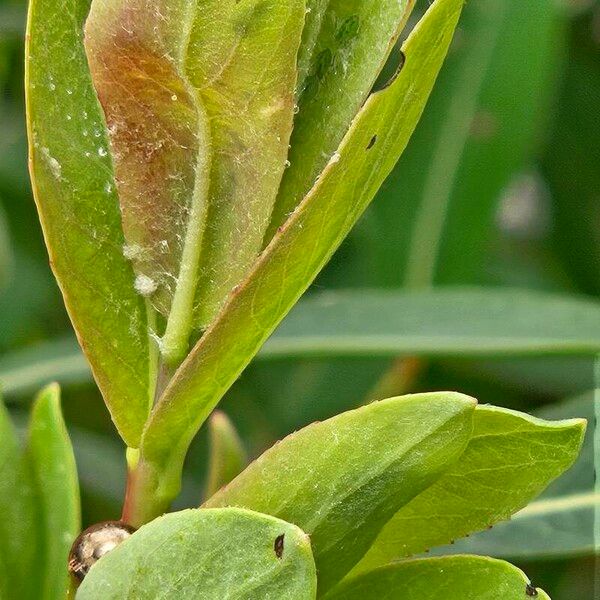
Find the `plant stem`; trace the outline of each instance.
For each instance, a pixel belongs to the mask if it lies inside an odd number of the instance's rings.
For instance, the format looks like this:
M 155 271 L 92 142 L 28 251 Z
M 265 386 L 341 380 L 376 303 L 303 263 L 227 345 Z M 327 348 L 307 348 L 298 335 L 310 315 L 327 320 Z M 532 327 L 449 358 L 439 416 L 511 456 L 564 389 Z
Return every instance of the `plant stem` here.
M 137 528 L 165 513 L 168 509 L 172 498 L 161 494 L 158 483 L 158 478 L 154 469 L 140 458 L 138 450 L 128 449 L 127 454 L 128 462 L 127 485 L 121 520 Z

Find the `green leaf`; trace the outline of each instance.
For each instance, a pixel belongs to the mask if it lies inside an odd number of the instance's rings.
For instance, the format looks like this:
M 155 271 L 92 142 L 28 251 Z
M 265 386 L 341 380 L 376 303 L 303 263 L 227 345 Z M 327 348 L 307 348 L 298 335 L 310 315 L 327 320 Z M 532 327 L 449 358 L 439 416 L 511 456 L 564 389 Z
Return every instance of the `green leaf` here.
M 228 598 L 247 600 L 262 598 L 275 598 L 283 600 L 310 600 L 316 597 L 316 574 L 308 537 L 295 526 L 265 515 L 238 509 L 201 510 L 195 509 L 165 515 L 143 527 L 93 566 L 77 592 L 77 600 L 120 599 L 133 596 L 138 600 L 162 598 L 217 600 Z
M 37 581 L 42 589 L 37 597 L 41 600 L 53 600 L 65 597 L 69 582 L 67 570 L 68 556 L 71 545 L 80 530 L 80 515 L 78 482 L 74 456 L 61 412 L 58 386 L 55 384 L 48 387 L 40 393 L 35 402 L 31 414 L 28 437 L 27 454 L 33 473 L 34 486 L 38 500 L 40 513 L 38 526 L 43 537 L 42 549 L 36 561 L 30 567 L 35 569 Z
M 330 257 L 366 207 L 402 152 L 422 111 L 448 47 L 462 7 L 462 0 L 436 0 L 404 46 L 405 66 L 391 86 L 371 96 L 357 117 L 339 149 L 339 159 L 331 161 L 318 182 L 263 253 L 250 275 L 230 297 L 224 308 L 174 376 L 155 408 L 145 430 L 141 457 L 153 472 L 155 486 L 167 498 L 176 494 L 181 466 L 186 449 L 200 426 L 273 330 L 305 290 Z
M 195 308 L 200 325 L 208 325 L 222 306 L 229 292 L 244 278 L 260 251 L 286 164 L 292 130 L 294 107 L 294 89 L 297 78 L 296 62 L 305 16 L 305 0 L 255 0 L 244 3 L 213 0 L 213 16 L 203 14 L 207 10 L 203 5 L 196 26 L 200 33 L 193 39 L 190 55 L 196 64 L 187 63 L 192 83 L 200 89 L 209 114 L 224 130 L 215 129 L 212 141 L 215 158 L 211 179 L 214 183 L 210 222 L 203 248 L 205 254 Z M 221 68 L 213 55 L 208 57 L 203 67 L 199 64 L 206 47 L 219 47 L 224 74 L 215 82 Z M 227 23 L 214 25 L 225 4 L 231 5 L 230 32 L 226 29 Z M 221 47 L 224 27 L 230 47 L 235 49 L 234 57 L 227 46 Z M 245 33 L 240 42 L 240 30 Z
M 313 1 L 307 4 L 310 11 L 299 60 L 298 113 L 295 119 L 288 160 L 290 165 L 284 175 L 266 240 L 269 241 L 310 189 L 338 147 L 352 120 L 364 102 L 396 41 L 414 5 L 414 0 L 364 0 L 360 3 L 343 0 Z
M 344 582 L 331 593 L 326 596 L 327 600 L 523 600 L 534 595 L 539 600 L 550 600 L 546 593 L 534 587 L 522 571 L 508 563 L 490 558 L 464 555 L 451 557 L 411 560 L 380 568 Z
M 276 357 L 320 356 L 397 356 L 402 354 L 421 356 L 589 354 L 600 352 L 600 303 L 594 300 L 521 290 L 485 288 L 438 288 L 432 290 L 411 292 L 359 290 L 325 293 L 306 299 L 295 308 L 264 347 L 261 355 Z
M 119 208 L 110 160 L 106 151 L 108 145 L 103 118 L 90 79 L 82 43 L 82 25 L 89 6 L 88 0 L 67 0 L 59 5 L 53 0 L 34 0 L 30 3 L 26 54 L 27 68 L 26 82 L 31 172 L 36 200 L 53 269 L 63 292 L 65 303 L 96 378 L 119 432 L 129 446 L 137 447 L 150 404 L 150 382 L 151 361 L 144 299 L 135 292 L 133 271 L 121 252 L 124 242 Z
M 137 0 L 94 0 L 86 26 L 86 46 L 92 77 L 106 116 L 122 212 L 127 251 L 137 273 L 136 286 L 168 320 L 161 347 L 167 363 L 178 363 L 184 358 L 192 326 L 209 324 L 231 289 L 242 279 L 258 254 L 284 170 L 293 120 L 296 59 L 304 21 L 304 0 L 254 0 L 247 2 L 211 0 L 195 7 L 184 1 L 161 0 L 153 8 Z
M 594 491 L 594 465 L 593 428 L 588 427 L 579 457 L 574 465 L 563 475 L 551 484 L 540 497 L 518 512 L 509 521 L 498 524 L 492 529 L 458 541 L 455 545 L 439 549 L 441 553 L 467 553 L 488 555 L 523 560 L 581 555 L 592 555 L 594 551 L 593 524 L 596 511 L 600 510 L 600 494 Z M 585 417 L 589 423 L 594 423 L 594 399 L 591 393 L 548 407 L 536 413 L 547 418 L 562 418 Z
M 206 490 L 206 497 L 210 497 L 236 477 L 245 467 L 248 463 L 245 449 L 234 426 L 225 414 L 220 411 L 214 411 L 209 420 L 210 444 L 208 479 Z
M 319 577 L 319 592 L 323 593 L 344 576 L 365 553 L 385 523 L 402 507 L 439 478 L 460 456 L 471 434 L 471 420 L 475 402 L 472 398 L 449 392 L 407 396 L 378 402 L 312 425 L 284 439 L 254 462 L 231 483 L 206 502 L 205 507 L 238 506 L 266 513 L 296 524 L 310 535 Z
M 305 357 L 394 357 L 401 355 L 435 357 L 496 356 L 592 356 L 600 350 L 600 305 L 596 300 L 522 290 L 494 288 L 435 288 L 427 291 L 396 291 L 350 290 L 314 294 L 298 304 L 262 348 L 257 358 L 263 360 Z M 89 382 L 90 371 L 75 341 L 65 338 L 7 355 L 0 360 L 0 381 L 7 395 L 23 393 L 55 379 L 63 384 Z M 573 367 L 560 370 L 562 382 L 567 374 Z M 551 376 L 551 372 L 542 374 L 541 386 Z
M 354 573 L 363 572 L 444 544 L 507 519 L 534 498 L 553 480 L 571 466 L 577 457 L 585 428 L 584 420 L 549 422 L 505 409 L 481 405 L 475 412 L 473 434 L 468 446 L 458 463 L 432 486 L 399 511 L 383 529 L 369 551 L 356 568 Z
M 39 559 L 39 541 L 37 535 L 37 515 L 31 474 L 28 463 L 23 456 L 17 436 L 4 405 L 0 401 L 0 598 L 31 598 L 36 583 L 31 576 L 32 569 Z

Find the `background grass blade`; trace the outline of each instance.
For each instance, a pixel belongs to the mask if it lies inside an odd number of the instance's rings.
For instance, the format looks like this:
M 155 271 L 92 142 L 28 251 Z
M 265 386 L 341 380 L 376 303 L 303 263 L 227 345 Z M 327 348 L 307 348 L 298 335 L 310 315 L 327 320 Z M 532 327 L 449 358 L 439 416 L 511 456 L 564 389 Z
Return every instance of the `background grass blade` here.
M 439 288 L 428 291 L 414 292 L 357 290 L 325 293 L 306 299 L 295 308 L 264 347 L 261 355 L 278 357 L 359 355 L 394 356 L 402 354 L 425 356 L 499 355 L 592 354 L 600 350 L 600 303 L 591 300 L 526 291 L 488 288 Z
M 437 288 L 429 291 L 409 292 L 397 291 L 354 290 L 320 293 L 299 302 L 262 348 L 257 358 L 264 361 L 287 358 L 336 357 L 394 357 L 400 355 L 431 357 L 516 356 L 591 356 L 600 351 L 600 304 L 593 300 L 531 291 L 496 288 Z M 52 380 L 58 380 L 62 385 L 89 382 L 90 370 L 73 338 L 64 338 L 5 356 L 0 361 L 0 384 L 8 397 L 31 391 Z
M 37 583 L 31 575 L 31 568 L 38 561 L 41 550 L 39 535 L 36 529 L 37 521 L 37 500 L 34 494 L 34 488 L 30 466 L 23 455 L 18 437 L 7 410 L 0 401 L 0 500 L 0 598 L 18 597 L 26 599 L 32 597 L 36 590 Z

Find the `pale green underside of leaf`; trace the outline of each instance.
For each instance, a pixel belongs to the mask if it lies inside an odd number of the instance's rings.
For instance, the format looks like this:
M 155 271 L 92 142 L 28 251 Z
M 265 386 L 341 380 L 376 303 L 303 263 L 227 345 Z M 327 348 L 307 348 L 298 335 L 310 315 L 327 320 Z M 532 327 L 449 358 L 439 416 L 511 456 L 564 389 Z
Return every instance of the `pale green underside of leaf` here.
M 436 553 L 464 553 L 488 555 L 512 559 L 527 560 L 552 557 L 552 558 L 594 554 L 594 538 L 593 527 L 595 515 L 600 511 L 600 494 L 594 490 L 594 429 L 591 425 L 594 421 L 594 403 L 593 392 L 579 397 L 540 409 L 537 414 L 546 418 L 562 418 L 585 417 L 590 425 L 587 430 L 582 449 L 576 462 L 567 472 L 549 486 L 541 496 L 513 516 L 510 521 L 500 523 L 492 529 L 458 541 L 453 545 L 436 549 Z
M 34 0 L 30 3 L 26 57 L 26 81 L 31 173 L 36 200 L 53 269 L 62 290 L 67 308 L 105 400 L 120 433 L 128 445 L 137 447 L 148 412 L 150 356 L 144 299 L 135 293 L 133 272 L 122 253 L 124 239 L 111 165 L 107 156 L 108 142 L 103 118 L 89 76 L 82 43 L 82 28 L 89 4 L 88 0 L 67 0 L 58 4 L 53 0 Z
M 363 572 L 447 543 L 507 519 L 534 498 L 553 480 L 571 466 L 577 457 L 585 428 L 584 420 L 548 422 L 506 409 L 480 405 L 475 412 L 473 435 L 459 462 L 431 487 L 398 512 L 382 530 L 369 551 L 352 573 Z
M 121 600 L 126 597 L 141 600 L 163 598 L 182 600 L 221 600 L 228 598 L 239 600 L 314 600 L 316 592 L 316 574 L 308 537 L 297 527 L 269 516 L 238 509 L 199 510 L 195 509 L 165 515 L 144 526 L 130 538 L 100 560 L 90 571 L 77 593 L 76 600 Z M 280 547 L 275 540 L 283 536 Z
M 326 600 L 524 600 L 532 595 L 526 592 L 529 581 L 525 574 L 511 564 L 490 558 L 463 555 L 450 557 L 413 560 L 387 566 L 370 572 L 343 583 L 331 593 L 326 596 Z M 543 590 L 537 589 L 536 600 L 551 600 Z
M 211 320 L 232 288 L 242 279 L 259 252 L 284 169 L 293 119 L 296 58 L 304 23 L 304 0 L 212 0 L 196 5 L 180 0 L 155 0 L 149 3 L 138 0 L 95 0 L 86 25 L 86 47 L 93 79 L 106 115 L 112 147 L 129 256 L 138 274 L 138 288 L 168 320 L 163 349 L 167 358 L 183 359 L 192 326 L 204 326 Z
M 325 2 L 319 0 L 307 3 L 310 10 L 305 39 L 307 46 L 299 57 L 298 113 L 295 118 L 288 161 L 290 165 L 283 178 L 266 239 L 267 243 L 312 187 L 316 179 L 333 155 L 371 89 L 412 9 L 415 0 L 363 0 L 359 2 L 344 0 L 329 0 Z
M 328 260 L 368 204 L 402 152 L 422 111 L 448 47 L 462 7 L 462 0 L 436 0 L 404 46 L 406 64 L 393 85 L 371 96 L 357 117 L 339 149 L 339 161 L 330 162 L 319 181 L 264 252 L 248 277 L 239 287 L 175 375 L 155 408 L 146 428 L 142 445 L 142 456 L 159 474 L 162 493 L 172 495 L 178 487 L 178 475 L 185 450 L 202 423 L 253 356 Z
M 214 411 L 209 420 L 210 448 L 207 482 L 205 497 L 210 497 L 239 474 L 248 463 L 247 455 L 242 442 L 233 424 L 222 411 Z
M 65 597 L 69 584 L 69 576 L 67 572 L 68 555 L 72 543 L 80 530 L 80 507 L 77 471 L 72 448 L 61 412 L 58 386 L 54 384 L 49 386 L 39 394 L 34 404 L 30 420 L 28 437 L 27 454 L 33 473 L 35 492 L 38 498 L 39 512 L 38 526 L 44 539 L 41 551 L 41 560 L 35 560 L 36 578 L 42 590 L 37 597 L 41 600 L 52 600 Z
M 353 356 L 394 357 L 401 355 L 432 357 L 554 355 L 582 354 L 591 356 L 600 350 L 600 309 L 597 302 L 529 291 L 475 288 L 440 288 L 419 292 L 356 290 L 321 293 L 300 301 L 261 349 L 256 359 Z M 0 361 L 0 381 L 7 396 L 26 393 L 54 379 L 64 385 L 90 381 L 89 368 L 74 339 L 64 338 L 5 356 Z
M 284 439 L 260 457 L 227 486 L 206 502 L 207 507 L 238 506 L 266 513 L 296 524 L 310 535 L 319 577 L 319 589 L 321 594 L 342 578 L 365 553 L 381 528 L 398 510 L 435 481 L 462 454 L 471 432 L 471 420 L 475 402 L 472 398 L 453 393 L 433 393 L 390 399 L 339 415 L 322 423 L 316 423 Z

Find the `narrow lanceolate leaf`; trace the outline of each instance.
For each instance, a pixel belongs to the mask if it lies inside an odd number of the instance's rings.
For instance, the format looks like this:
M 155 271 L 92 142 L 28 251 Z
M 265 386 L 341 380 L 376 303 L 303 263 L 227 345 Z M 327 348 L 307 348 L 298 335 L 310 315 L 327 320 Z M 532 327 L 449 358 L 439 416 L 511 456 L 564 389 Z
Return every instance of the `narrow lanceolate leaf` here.
M 534 501 L 518 512 L 508 521 L 470 537 L 457 541 L 454 545 L 440 548 L 441 553 L 464 553 L 488 555 L 510 559 L 529 560 L 594 554 L 594 519 L 600 508 L 600 492 L 594 490 L 594 427 L 588 426 L 578 459 L 568 471 L 555 481 Z M 546 418 L 562 418 L 585 417 L 591 425 L 594 421 L 594 403 L 593 392 L 541 409 L 537 414 Z
M 220 411 L 215 411 L 209 420 L 210 442 L 209 469 L 206 490 L 206 497 L 209 498 L 225 485 L 235 478 L 244 468 L 248 462 L 244 446 L 234 426 L 225 414 Z
M 0 385 L 3 392 L 8 397 L 17 395 L 22 396 L 27 393 L 31 393 L 56 380 L 63 386 L 71 384 L 88 384 L 92 379 L 89 366 L 76 340 L 71 335 L 47 341 L 7 354 L 0 359 Z
M 444 58 L 462 7 L 462 0 L 436 0 L 404 46 L 405 66 L 393 84 L 368 100 L 339 148 L 339 158 L 330 163 L 319 181 L 263 253 L 248 277 L 230 297 L 226 305 L 175 375 L 156 407 L 145 431 L 142 457 L 156 471 L 163 493 L 174 494 L 179 486 L 178 478 L 185 448 L 208 415 L 266 339 L 323 267 L 366 207 L 402 152 L 418 120 Z
M 37 529 L 38 523 L 30 469 L 22 454 L 17 436 L 4 405 L 0 401 L 0 598 L 28 598 L 32 596 L 36 583 L 31 575 L 32 566 L 38 562 L 40 549 Z
M 600 303 L 593 300 L 528 291 L 487 288 L 439 288 L 430 290 L 409 292 L 361 290 L 323 293 L 301 301 L 263 347 L 262 355 L 275 357 L 360 355 L 397 356 L 403 353 L 422 356 L 595 354 L 600 351 Z
M 76 466 L 72 449 L 61 413 L 58 386 L 54 384 L 42 391 L 34 403 L 29 426 L 27 455 L 31 464 L 34 487 L 38 500 L 39 512 L 39 525 L 43 539 L 40 554 L 35 563 L 36 579 L 40 587 L 38 598 L 42 600 L 52 600 L 65 597 L 69 581 L 67 570 L 68 555 L 71 544 L 80 530 L 80 518 L 79 493 Z
M 220 600 L 227 598 L 239 600 L 251 600 L 259 598 L 285 600 L 314 600 L 316 592 L 316 574 L 308 536 L 295 526 L 275 518 L 245 510 L 233 509 L 200 510 L 196 509 L 165 515 L 145 526 L 94 565 L 77 592 L 77 600 L 120 600 L 126 597 L 134 597 L 138 600 L 153 600 L 157 598 Z
M 473 435 L 465 452 L 455 466 L 432 486 L 399 511 L 383 529 L 366 555 L 356 567 L 353 573 L 362 572 L 452 541 L 508 518 L 535 497 L 553 480 L 571 466 L 577 457 L 585 428 L 585 420 L 549 422 L 501 408 L 482 406 L 475 411 Z
M 464 556 L 412 560 L 380 568 L 344 582 L 331 593 L 326 596 L 326 600 L 524 600 L 533 596 L 539 600 L 550 600 L 549 596 L 542 590 L 534 586 L 524 573 L 509 563 L 486 557 Z
M 355 356 L 383 357 L 403 355 L 433 357 L 492 356 L 523 356 L 594 355 L 600 351 L 600 303 L 592 300 L 530 291 L 493 288 L 435 288 L 427 291 L 395 291 L 349 290 L 315 294 L 299 302 L 262 348 L 257 358 L 267 361 L 282 358 Z M 70 338 L 62 338 L 9 354 L 0 359 L 0 383 L 7 396 L 22 394 L 56 379 L 62 384 L 89 382 L 89 369 L 75 341 Z M 524 378 L 531 385 L 531 372 Z
M 94 0 L 86 26 L 86 45 L 93 80 L 106 115 L 122 211 L 127 253 L 137 271 L 137 287 L 168 320 L 163 342 L 166 359 L 183 359 L 193 323 L 192 312 L 196 296 L 196 325 L 208 323 L 233 286 L 242 278 L 259 251 L 285 165 L 292 126 L 297 53 L 304 19 L 304 0 L 277 0 L 244 2 L 213 0 L 196 5 L 182 0 L 155 0 L 149 3 L 138 0 Z
M 364 554 L 386 522 L 402 507 L 439 478 L 460 457 L 471 432 L 471 420 L 475 402 L 472 398 L 453 393 L 432 393 L 397 398 L 375 403 L 310 426 L 276 444 L 206 503 L 207 507 L 238 506 L 273 515 L 296 524 L 310 535 L 319 577 L 319 592 L 323 593 L 344 576 Z
M 103 117 L 90 80 L 82 40 L 83 21 L 89 8 L 88 0 L 67 0 L 58 4 L 53 0 L 33 0 L 30 4 L 27 43 L 27 100 L 31 172 L 36 200 L 53 269 L 63 292 L 65 302 L 105 400 L 120 433 L 128 445 L 137 447 L 148 411 L 150 388 L 150 355 L 144 299 L 134 289 L 134 275 L 122 252 L 124 242 Z
M 310 11 L 299 57 L 298 113 L 295 119 L 289 155 L 289 166 L 282 181 L 266 241 L 268 242 L 313 185 L 317 177 L 333 156 L 356 114 L 368 95 L 414 5 L 414 0 L 363 0 L 357 3 L 344 0 L 313 0 L 306 4 Z

